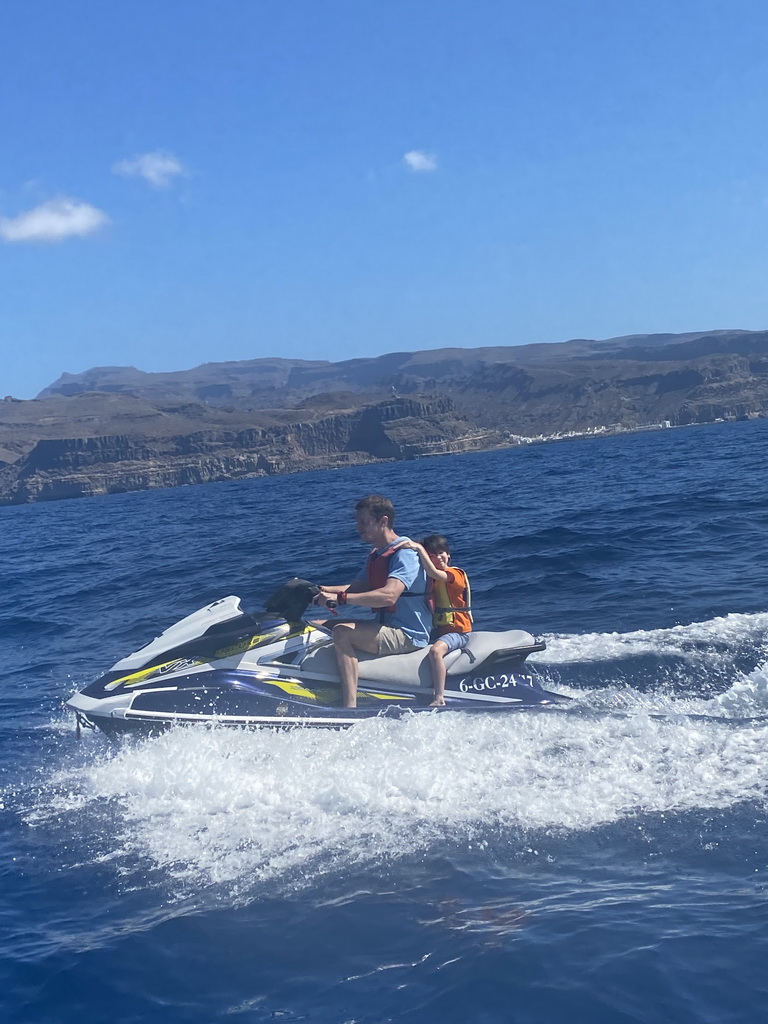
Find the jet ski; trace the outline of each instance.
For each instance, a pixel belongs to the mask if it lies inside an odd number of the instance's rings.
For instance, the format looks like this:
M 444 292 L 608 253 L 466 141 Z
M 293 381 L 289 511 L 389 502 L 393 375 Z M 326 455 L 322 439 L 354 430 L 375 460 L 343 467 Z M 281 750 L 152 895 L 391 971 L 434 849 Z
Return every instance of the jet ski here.
M 227 596 L 181 619 L 65 702 L 77 717 L 78 727 L 98 728 L 110 735 L 128 732 L 156 732 L 177 724 L 344 727 L 375 716 L 400 717 L 413 713 L 454 711 L 492 713 L 566 702 L 570 698 L 545 690 L 525 663 L 527 656 L 545 649 L 545 643 L 524 631 L 474 632 L 465 648 L 447 654 L 446 706 L 430 707 L 433 695 L 427 649 L 394 656 L 360 655 L 358 705 L 354 710 L 340 707 L 340 686 L 330 628 L 306 619 L 317 611 L 310 602 L 319 589 L 305 580 L 293 579 L 274 593 L 261 614 L 244 613 L 239 596 Z

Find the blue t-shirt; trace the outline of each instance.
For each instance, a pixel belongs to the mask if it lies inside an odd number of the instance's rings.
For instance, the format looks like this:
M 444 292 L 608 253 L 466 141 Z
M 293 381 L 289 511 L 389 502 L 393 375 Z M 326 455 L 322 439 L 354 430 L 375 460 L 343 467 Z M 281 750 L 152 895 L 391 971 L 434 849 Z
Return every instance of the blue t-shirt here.
M 427 603 L 427 575 L 422 566 L 417 552 L 409 549 L 399 549 L 388 558 L 387 576 L 400 580 L 406 588 L 396 603 L 394 612 L 382 612 L 381 617 L 382 624 L 403 630 L 411 639 L 415 645 L 420 647 L 428 645 L 432 622 L 432 614 Z M 406 537 L 398 537 L 392 544 L 376 550 L 382 552 L 402 541 L 410 539 Z M 361 577 L 370 588 L 367 576 L 367 559 Z

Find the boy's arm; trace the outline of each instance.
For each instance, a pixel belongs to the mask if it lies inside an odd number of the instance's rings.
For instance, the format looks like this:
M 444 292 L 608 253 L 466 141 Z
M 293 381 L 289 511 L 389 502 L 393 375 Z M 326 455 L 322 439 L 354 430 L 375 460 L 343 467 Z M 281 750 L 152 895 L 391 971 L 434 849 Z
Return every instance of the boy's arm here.
M 430 555 L 422 545 L 411 540 L 406 540 L 396 546 L 393 550 L 405 549 L 416 551 L 418 555 L 423 568 L 430 578 L 445 582 L 449 579 L 449 575 L 444 571 L 437 568 L 432 561 Z

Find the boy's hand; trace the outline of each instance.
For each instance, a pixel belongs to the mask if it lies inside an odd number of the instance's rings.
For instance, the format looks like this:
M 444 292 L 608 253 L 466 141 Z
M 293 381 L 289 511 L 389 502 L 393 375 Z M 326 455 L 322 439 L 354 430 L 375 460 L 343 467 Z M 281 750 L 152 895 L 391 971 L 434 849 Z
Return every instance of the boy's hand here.
M 409 539 L 405 539 L 393 547 L 392 550 L 396 551 L 402 548 L 411 550 L 418 551 L 421 545 Z

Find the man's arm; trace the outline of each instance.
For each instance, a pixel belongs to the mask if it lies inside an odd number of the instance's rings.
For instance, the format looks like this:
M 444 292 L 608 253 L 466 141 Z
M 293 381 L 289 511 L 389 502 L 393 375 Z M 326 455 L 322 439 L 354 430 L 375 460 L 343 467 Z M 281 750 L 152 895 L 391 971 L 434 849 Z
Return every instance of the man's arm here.
M 323 593 L 334 594 L 338 595 L 343 592 L 359 592 L 364 588 L 365 584 L 363 580 L 355 579 L 350 584 L 338 585 L 319 585 L 320 589 Z
M 384 587 L 370 591 L 360 592 L 342 588 L 322 588 L 318 597 L 326 601 L 339 601 L 339 594 L 344 592 L 345 596 L 339 603 L 374 608 L 383 608 L 395 604 L 398 599 L 405 589 L 405 584 L 397 578 L 389 577 Z

